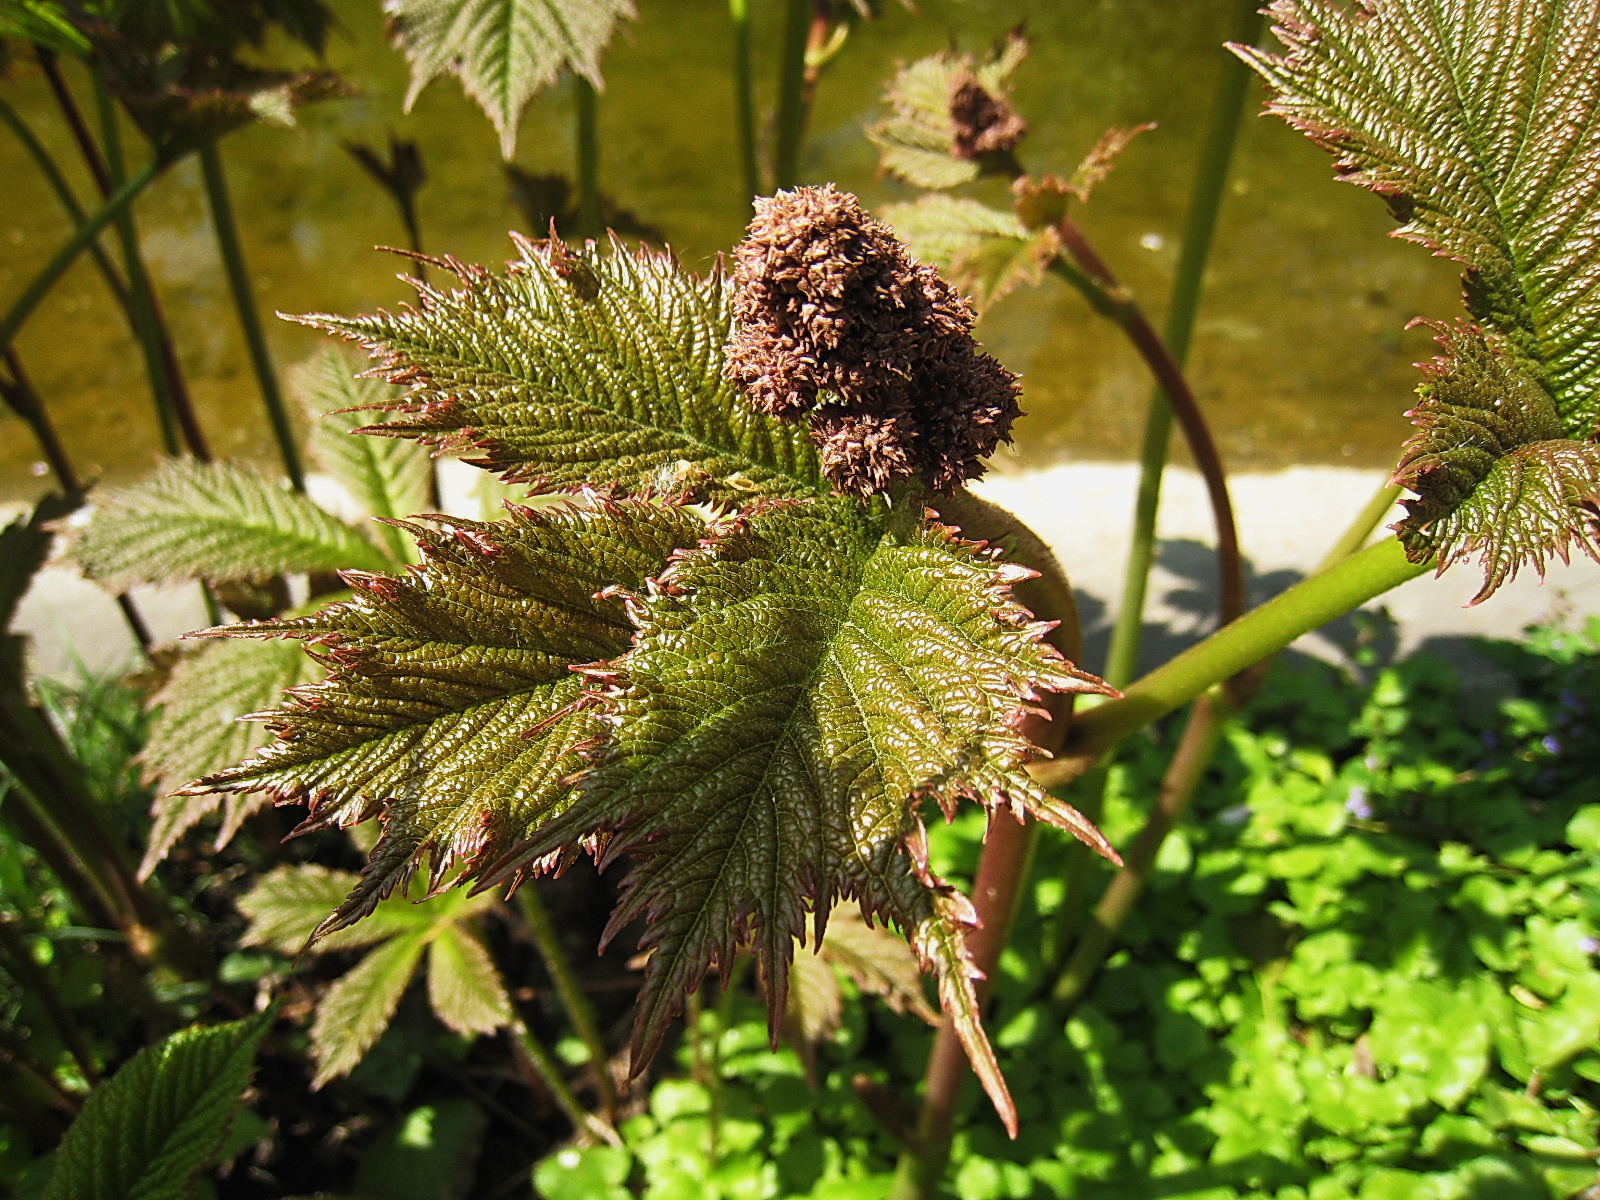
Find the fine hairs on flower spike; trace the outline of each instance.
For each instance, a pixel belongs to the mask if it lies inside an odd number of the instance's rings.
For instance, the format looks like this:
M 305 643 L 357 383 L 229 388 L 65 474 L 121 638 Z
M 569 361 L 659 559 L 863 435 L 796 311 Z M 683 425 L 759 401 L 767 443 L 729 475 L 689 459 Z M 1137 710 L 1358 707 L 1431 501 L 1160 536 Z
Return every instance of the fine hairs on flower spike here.
M 914 479 L 935 492 L 948 492 L 983 473 L 982 461 L 1008 433 L 1019 412 L 1017 377 L 980 350 L 970 333 L 976 317 L 966 301 L 930 267 L 915 264 L 887 226 L 867 215 L 855 197 L 830 185 L 797 189 L 757 200 L 755 215 L 735 255 L 735 333 L 727 349 L 727 372 L 758 409 L 784 420 L 808 419 L 827 475 L 841 492 L 859 495 L 882 493 L 901 481 Z

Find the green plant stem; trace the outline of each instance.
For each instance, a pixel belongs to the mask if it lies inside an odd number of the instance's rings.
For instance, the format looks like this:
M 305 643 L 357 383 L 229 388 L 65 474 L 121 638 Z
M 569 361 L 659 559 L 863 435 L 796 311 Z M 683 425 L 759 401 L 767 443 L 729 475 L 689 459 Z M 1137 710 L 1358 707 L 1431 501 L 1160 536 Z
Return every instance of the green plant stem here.
M 1291 641 L 1430 569 L 1432 562 L 1411 563 L 1397 540 L 1387 538 L 1307 578 L 1130 685 L 1121 699 L 1107 702 L 1078 716 L 1061 754 L 1054 761 L 1036 766 L 1032 774 L 1045 787 L 1061 786 L 1080 776 L 1117 742 L 1288 645 Z
M 599 239 L 605 233 L 599 183 L 598 97 L 594 84 L 579 75 L 576 79 L 576 117 L 577 173 L 579 192 L 579 234 L 582 239 Z
M 303 492 L 305 488 L 304 469 L 257 311 L 249 274 L 238 235 L 219 147 L 214 140 L 204 144 L 199 151 L 205 189 L 211 211 L 213 224 L 235 307 L 286 474 L 295 490 Z
M 68 497 L 81 497 L 85 486 L 72 464 L 47 409 L 32 384 L 14 347 L 7 346 L 2 353 L 10 379 L 0 377 L 0 398 L 29 428 L 38 442 L 46 460 Z
M 1072 661 L 1081 656 L 1081 636 L 1075 599 L 1058 561 L 1032 530 L 1003 509 L 960 491 L 939 506 L 941 516 L 956 522 L 967 536 L 1007 545 L 1007 557 L 1039 572 L 1038 578 L 1017 585 L 1018 597 L 1039 616 L 1060 622 L 1050 635 L 1051 643 Z M 924 1080 L 923 1100 L 912 1139 L 902 1152 L 887 1195 L 892 1200 L 921 1200 L 935 1193 L 948 1165 L 955 1115 L 962 1087 L 971 1071 L 953 1024 L 948 1018 L 937 1029 Z M 981 1007 L 1013 923 L 1031 859 L 1034 825 L 1019 823 L 1004 809 L 994 813 L 978 862 L 971 897 L 980 925 L 967 936 L 968 950 L 981 977 L 975 989 Z M 1029 737 L 1046 752 L 1054 749 L 1066 736 L 1071 715 L 1071 696 L 1056 694 L 1046 701 L 1051 719 L 1030 718 L 1023 728 Z
M 1162 339 L 1175 365 L 1181 369 L 1186 362 L 1219 213 L 1236 143 L 1251 71 L 1236 55 L 1225 53 L 1193 187 Z M 1110 641 L 1104 677 L 1119 689 L 1136 675 L 1150 570 L 1154 560 L 1156 524 L 1175 408 L 1164 388 L 1150 399 L 1141 448 L 1139 479 L 1120 604 Z M 1236 19 L 1233 41 L 1249 45 L 1257 39 L 1262 21 L 1258 0 L 1242 0 Z
M 154 157 L 137 172 L 126 179 L 118 190 L 73 233 L 40 272 L 31 281 L 0 321 L 0 348 L 11 346 L 17 335 L 43 299 L 82 253 L 112 221 L 136 199 L 171 164 Z
M 729 0 L 729 12 L 734 34 L 734 73 L 735 105 L 742 176 L 747 201 L 762 193 L 757 153 L 756 121 L 754 100 L 749 0 Z
M 1393 508 L 1402 491 L 1401 485 L 1389 483 L 1378 489 L 1330 549 L 1322 565 L 1327 566 L 1360 550 L 1384 516 Z
M 0 914 L 0 949 L 11 962 L 18 980 L 26 991 L 38 999 L 86 1081 L 92 1086 L 100 1081 L 100 1073 L 76 1023 L 47 975 L 34 959 L 26 943 L 14 927 L 14 919 Z
M 564 1079 L 555 1059 L 520 1018 L 514 1018 L 509 1028 L 513 1043 L 522 1060 L 547 1091 L 581 1136 L 612 1145 L 621 1145 L 620 1139 L 613 1128 L 583 1108 Z
M 615 1124 L 618 1109 L 616 1089 L 609 1069 L 609 1056 L 600 1033 L 593 1008 L 581 989 L 546 907 L 532 884 L 525 884 L 517 893 L 522 913 L 536 948 L 545 964 L 575 1032 L 587 1049 L 603 1118 L 610 1126 Z
M 1150 370 L 1184 433 L 1192 456 L 1206 488 L 1216 529 L 1219 582 L 1219 624 L 1228 624 L 1244 611 L 1244 573 L 1235 520 L 1226 482 L 1226 474 L 1206 421 L 1178 363 L 1138 306 L 1074 223 L 1066 216 L 1055 226 L 1071 262 L 1056 259 L 1051 268 L 1074 284 L 1087 296 L 1101 295 L 1097 307 L 1121 328 Z
M 778 100 L 776 109 L 773 172 L 773 190 L 793 188 L 799 181 L 799 164 L 808 114 L 806 100 L 806 58 L 814 12 L 813 0 L 785 0 L 784 10 Z

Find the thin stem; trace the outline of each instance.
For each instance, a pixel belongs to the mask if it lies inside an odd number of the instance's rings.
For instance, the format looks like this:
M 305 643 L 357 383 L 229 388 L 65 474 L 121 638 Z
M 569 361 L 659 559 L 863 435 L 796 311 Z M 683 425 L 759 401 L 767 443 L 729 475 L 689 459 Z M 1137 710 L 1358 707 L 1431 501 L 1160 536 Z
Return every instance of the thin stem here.
M 121 187 L 72 234 L 42 270 L 38 273 L 0 321 L 0 348 L 10 346 L 38 305 L 87 247 L 93 243 L 102 230 L 133 202 L 170 164 L 159 158 L 153 158 L 123 183 Z
M 808 114 L 806 102 L 806 58 L 814 12 L 813 0 L 786 0 L 785 4 L 775 136 L 773 183 L 775 190 L 793 188 L 799 181 L 799 163 Z
M 595 1017 L 594 1009 L 581 989 L 546 907 L 533 885 L 529 884 L 519 889 L 517 893 L 523 915 L 536 948 L 544 962 L 575 1032 L 586 1048 L 595 1080 L 602 1116 L 608 1124 L 614 1124 L 617 1116 L 617 1095 L 609 1067 L 609 1057 Z
M 58 107 L 67 123 L 84 163 L 102 196 L 108 196 L 114 191 L 114 184 L 106 163 L 61 71 L 58 57 L 54 52 L 42 47 L 36 47 L 36 56 Z
M 1053 265 L 1081 290 L 1097 288 L 1101 295 L 1101 310 L 1119 325 L 1146 363 L 1183 430 L 1193 458 L 1205 484 L 1216 528 L 1219 578 L 1219 623 L 1224 625 L 1237 618 L 1244 609 L 1244 576 L 1235 520 L 1221 460 L 1204 417 L 1182 371 L 1131 295 L 1125 290 L 1070 218 L 1064 216 L 1056 227 L 1072 263 L 1058 261 Z
M 594 84 L 579 75 L 576 79 L 576 116 L 577 172 L 579 191 L 579 234 L 582 239 L 598 239 L 604 234 L 604 221 L 599 184 L 598 98 Z
M 620 1138 L 612 1127 L 584 1109 L 564 1079 L 556 1060 L 520 1018 L 514 1018 L 509 1028 L 513 1044 L 520 1057 L 581 1135 L 612 1145 L 621 1145 Z
M 729 0 L 729 11 L 734 33 L 734 69 L 735 103 L 742 176 L 747 201 L 762 193 L 757 155 L 756 124 L 753 88 L 752 51 L 748 0 Z
M 1130 685 L 1121 697 L 1079 715 L 1062 753 L 1054 760 L 1034 767 L 1034 778 L 1046 787 L 1060 786 L 1080 776 L 1117 742 L 1288 645 L 1293 640 L 1430 569 L 1432 562 L 1410 563 L 1397 539 L 1385 539 L 1307 578 Z
M 1175 273 L 1163 339 L 1174 363 L 1181 368 L 1186 362 L 1215 230 L 1239 129 L 1241 112 L 1251 72 L 1236 55 L 1225 54 L 1195 178 L 1177 268 Z M 1120 605 L 1110 641 L 1105 676 L 1113 686 L 1121 687 L 1136 674 L 1150 569 L 1154 560 L 1156 524 L 1174 411 L 1162 390 L 1150 399 L 1141 448 L 1139 480 Z M 1259 0 L 1243 0 L 1232 40 L 1249 45 L 1257 38 L 1260 29 Z
M 14 347 L 5 346 L 4 360 L 11 379 L 0 378 L 0 397 L 29 428 L 39 443 L 42 453 L 68 496 L 81 497 L 85 488 L 67 454 L 46 408 L 32 384 Z
M 235 307 L 286 474 L 296 491 L 305 491 L 304 469 L 257 311 L 249 277 L 237 231 L 220 153 L 215 141 L 204 143 L 199 152 L 205 188 L 212 215 L 212 219 Z
M 1379 523 L 1393 508 L 1402 491 L 1401 485 L 1389 483 L 1377 490 L 1330 549 L 1322 565 L 1327 566 L 1354 553 L 1363 547 Z

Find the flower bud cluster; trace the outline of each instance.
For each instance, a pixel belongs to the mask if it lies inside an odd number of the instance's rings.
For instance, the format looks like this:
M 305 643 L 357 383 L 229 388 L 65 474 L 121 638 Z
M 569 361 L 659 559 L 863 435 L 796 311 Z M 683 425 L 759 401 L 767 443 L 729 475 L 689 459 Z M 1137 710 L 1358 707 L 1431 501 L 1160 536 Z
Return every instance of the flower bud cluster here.
M 963 72 L 955 80 L 951 90 L 949 107 L 953 131 L 952 151 L 957 157 L 970 160 L 991 153 L 1008 153 L 1016 148 L 1029 129 L 1027 123 L 1016 111 L 1006 97 L 990 92 L 970 72 Z
M 738 328 L 727 349 L 727 372 L 759 409 L 783 420 L 808 419 L 825 471 L 841 491 L 861 495 L 884 492 L 900 480 L 916 477 L 935 492 L 949 491 L 982 473 L 982 459 L 992 452 L 1019 414 L 1016 376 L 979 350 L 971 335 L 975 315 L 960 295 L 931 268 L 915 264 L 887 227 L 866 214 L 855 197 L 826 184 L 759 199 L 745 239 L 736 251 L 734 312 Z

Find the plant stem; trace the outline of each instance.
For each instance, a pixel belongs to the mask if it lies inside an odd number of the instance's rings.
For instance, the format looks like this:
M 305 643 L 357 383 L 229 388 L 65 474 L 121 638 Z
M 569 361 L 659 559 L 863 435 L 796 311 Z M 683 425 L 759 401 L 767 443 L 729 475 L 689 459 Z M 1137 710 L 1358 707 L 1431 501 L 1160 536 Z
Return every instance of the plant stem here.
M 621 1145 L 616 1131 L 582 1107 L 563 1077 L 555 1059 L 520 1018 L 514 1018 L 509 1028 L 514 1045 L 522 1060 L 582 1136 L 612 1145 Z
M 1397 539 L 1384 539 L 1307 578 L 1130 685 L 1121 697 L 1079 715 L 1061 754 L 1054 761 L 1034 766 L 1034 778 L 1046 787 L 1060 786 L 1080 776 L 1117 742 L 1288 645 L 1291 641 L 1430 569 L 1431 561 L 1411 563 Z
M 259 318 L 235 223 L 224 170 L 217 143 L 209 140 L 199 150 L 205 188 L 212 215 L 212 219 L 238 318 L 246 339 L 253 367 L 286 473 L 295 490 L 303 492 L 305 488 L 304 470 Z
M 39 304 L 86 248 L 93 243 L 102 230 L 130 205 L 137 196 L 170 165 L 159 158 L 152 158 L 141 170 L 129 177 L 115 193 L 80 226 L 29 284 L 0 321 L 0 349 L 12 345 L 18 333 Z
M 579 191 L 579 235 L 584 240 L 597 240 L 604 235 L 604 223 L 599 184 L 598 98 L 594 84 L 579 75 L 576 79 L 576 118 L 577 172 Z
M 1064 216 L 1056 227 L 1071 263 L 1057 259 L 1051 266 L 1090 297 L 1095 290 L 1101 295 L 1097 307 L 1119 326 L 1146 363 L 1183 430 L 1193 458 L 1205 484 L 1216 528 L 1219 578 L 1219 624 L 1226 624 L 1241 615 L 1244 605 L 1243 565 L 1225 471 L 1204 417 L 1182 371 L 1133 298 L 1119 282 L 1070 218 Z
M 614 1125 L 617 1117 L 617 1095 L 609 1067 L 609 1055 L 599 1031 L 593 1008 L 581 989 L 546 907 L 531 882 L 520 888 L 517 895 L 529 931 L 576 1033 L 587 1049 L 603 1118 L 609 1124 Z
M 753 89 L 752 52 L 749 13 L 749 0 L 729 0 L 729 11 L 734 33 L 734 69 L 735 103 L 742 177 L 747 201 L 763 193 L 757 157 L 756 124 Z
M 0 378 L 0 397 L 29 428 L 38 442 L 47 461 L 68 497 L 81 497 L 85 488 L 67 454 L 46 408 L 32 384 L 14 347 L 5 346 L 3 355 L 10 379 Z
M 1360 550 L 1384 516 L 1393 508 L 1402 491 L 1401 485 L 1389 483 L 1377 490 L 1364 508 L 1360 511 L 1330 550 L 1322 565 L 1327 566 Z
M 814 12 L 813 0 L 785 0 L 783 32 L 774 148 L 773 185 L 775 190 L 793 188 L 799 181 L 799 163 L 808 113 L 805 97 L 806 85 L 806 56 Z
M 1251 72 L 1236 55 L 1225 53 L 1191 196 L 1179 260 L 1173 282 L 1163 340 L 1174 362 L 1180 369 L 1186 362 L 1225 185 L 1237 140 L 1241 112 Z M 1141 450 L 1139 482 L 1121 599 L 1108 650 L 1105 679 L 1120 688 L 1136 675 L 1150 569 L 1154 558 L 1156 525 L 1174 410 L 1163 390 L 1150 399 Z M 1250 45 L 1260 31 L 1259 0 L 1242 0 L 1232 40 Z

